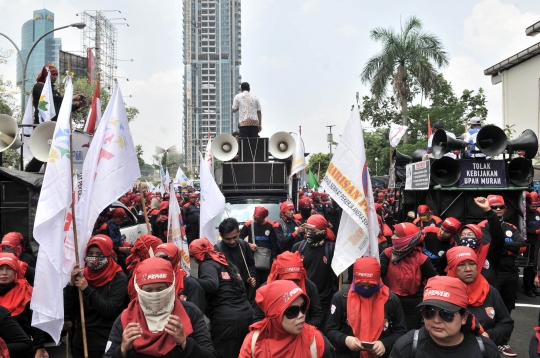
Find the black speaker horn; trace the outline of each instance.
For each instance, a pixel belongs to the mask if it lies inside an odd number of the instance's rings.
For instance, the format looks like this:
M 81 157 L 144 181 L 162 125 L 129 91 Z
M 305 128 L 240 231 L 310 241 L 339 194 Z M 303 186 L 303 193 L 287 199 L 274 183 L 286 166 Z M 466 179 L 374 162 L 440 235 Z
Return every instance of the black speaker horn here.
M 438 184 L 442 186 L 451 186 L 457 182 L 460 178 L 461 173 L 460 166 L 460 162 L 449 157 L 443 157 L 432 162 L 431 167 L 431 179 Z
M 508 151 L 510 152 L 525 151 L 525 159 L 533 159 L 536 155 L 538 151 L 538 139 L 535 133 L 530 129 L 525 129 L 520 136 L 512 140 L 508 141 L 507 146 Z
M 412 159 L 412 163 L 414 163 L 422 161 L 424 156 L 428 153 L 427 152 L 425 149 L 418 149 L 413 152 L 411 157 Z
M 432 154 L 435 159 L 440 159 L 448 152 L 455 149 L 463 149 L 467 144 L 463 141 L 456 139 L 449 135 L 442 129 L 438 129 L 433 136 L 432 143 Z
M 510 161 L 508 165 L 508 178 L 511 183 L 517 186 L 522 187 L 527 187 L 532 183 L 534 175 L 534 171 L 531 160 L 519 157 Z
M 396 149 L 394 149 L 393 154 L 394 161 L 396 166 L 403 166 L 411 163 L 411 157 L 400 152 Z
M 494 125 L 489 125 L 484 127 L 477 133 L 476 142 L 476 146 L 487 156 L 496 156 L 502 153 L 506 149 L 507 145 L 507 137 L 502 129 Z

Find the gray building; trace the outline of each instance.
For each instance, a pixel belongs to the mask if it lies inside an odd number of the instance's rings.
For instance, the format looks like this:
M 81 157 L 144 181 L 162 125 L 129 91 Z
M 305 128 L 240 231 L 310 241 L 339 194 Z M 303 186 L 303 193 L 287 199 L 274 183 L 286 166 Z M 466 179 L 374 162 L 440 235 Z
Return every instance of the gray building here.
M 184 79 L 183 144 L 187 169 L 197 172 L 199 167 L 199 151 L 204 152 L 208 139 L 208 132 L 212 138 L 222 133 L 231 133 L 238 129 L 238 115 L 231 112 L 231 108 L 234 97 L 239 91 L 241 79 L 239 68 L 241 61 L 241 0 L 183 0 L 184 52 Z
M 59 51 L 62 47 L 61 38 L 54 38 L 54 33 L 51 33 L 38 43 L 31 55 L 27 65 L 25 91 L 31 91 L 37 76 L 45 64 L 52 64 L 58 66 L 59 58 Z M 33 18 L 23 24 L 22 29 L 21 53 L 23 58 L 25 59 L 34 42 L 44 34 L 54 28 L 54 14 L 46 9 L 33 11 Z M 17 61 L 17 85 L 21 85 L 22 81 L 22 65 L 19 59 Z

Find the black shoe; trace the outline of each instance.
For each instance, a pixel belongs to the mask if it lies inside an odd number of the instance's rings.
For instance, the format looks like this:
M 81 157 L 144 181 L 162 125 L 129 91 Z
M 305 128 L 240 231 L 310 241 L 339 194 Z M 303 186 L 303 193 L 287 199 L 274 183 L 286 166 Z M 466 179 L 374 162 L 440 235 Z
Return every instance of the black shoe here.
M 531 289 L 524 291 L 524 294 L 529 297 L 533 297 L 533 298 L 537 296 L 538 294 L 535 290 Z

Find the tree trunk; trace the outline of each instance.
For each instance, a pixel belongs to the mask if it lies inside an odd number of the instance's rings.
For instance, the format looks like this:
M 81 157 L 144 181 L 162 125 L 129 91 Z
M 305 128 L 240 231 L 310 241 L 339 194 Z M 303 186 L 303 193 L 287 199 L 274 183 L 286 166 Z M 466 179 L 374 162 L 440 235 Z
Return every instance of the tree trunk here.
M 408 126 L 408 116 L 407 99 L 405 96 L 401 96 L 401 103 L 402 121 L 402 125 L 407 126 Z M 403 137 L 403 142 L 405 145 L 408 141 L 408 134 L 406 130 L 405 133 Z

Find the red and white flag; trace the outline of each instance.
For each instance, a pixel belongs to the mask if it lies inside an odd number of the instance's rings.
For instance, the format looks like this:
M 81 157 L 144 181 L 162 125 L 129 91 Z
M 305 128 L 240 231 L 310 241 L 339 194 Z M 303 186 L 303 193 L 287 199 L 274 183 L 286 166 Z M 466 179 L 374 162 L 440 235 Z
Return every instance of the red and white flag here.
M 100 89 L 100 83 L 101 82 L 97 81 L 96 87 L 90 110 L 88 116 L 87 120 L 85 124 L 84 131 L 87 133 L 94 134 L 96 127 L 99 123 L 101 119 L 101 112 Z

